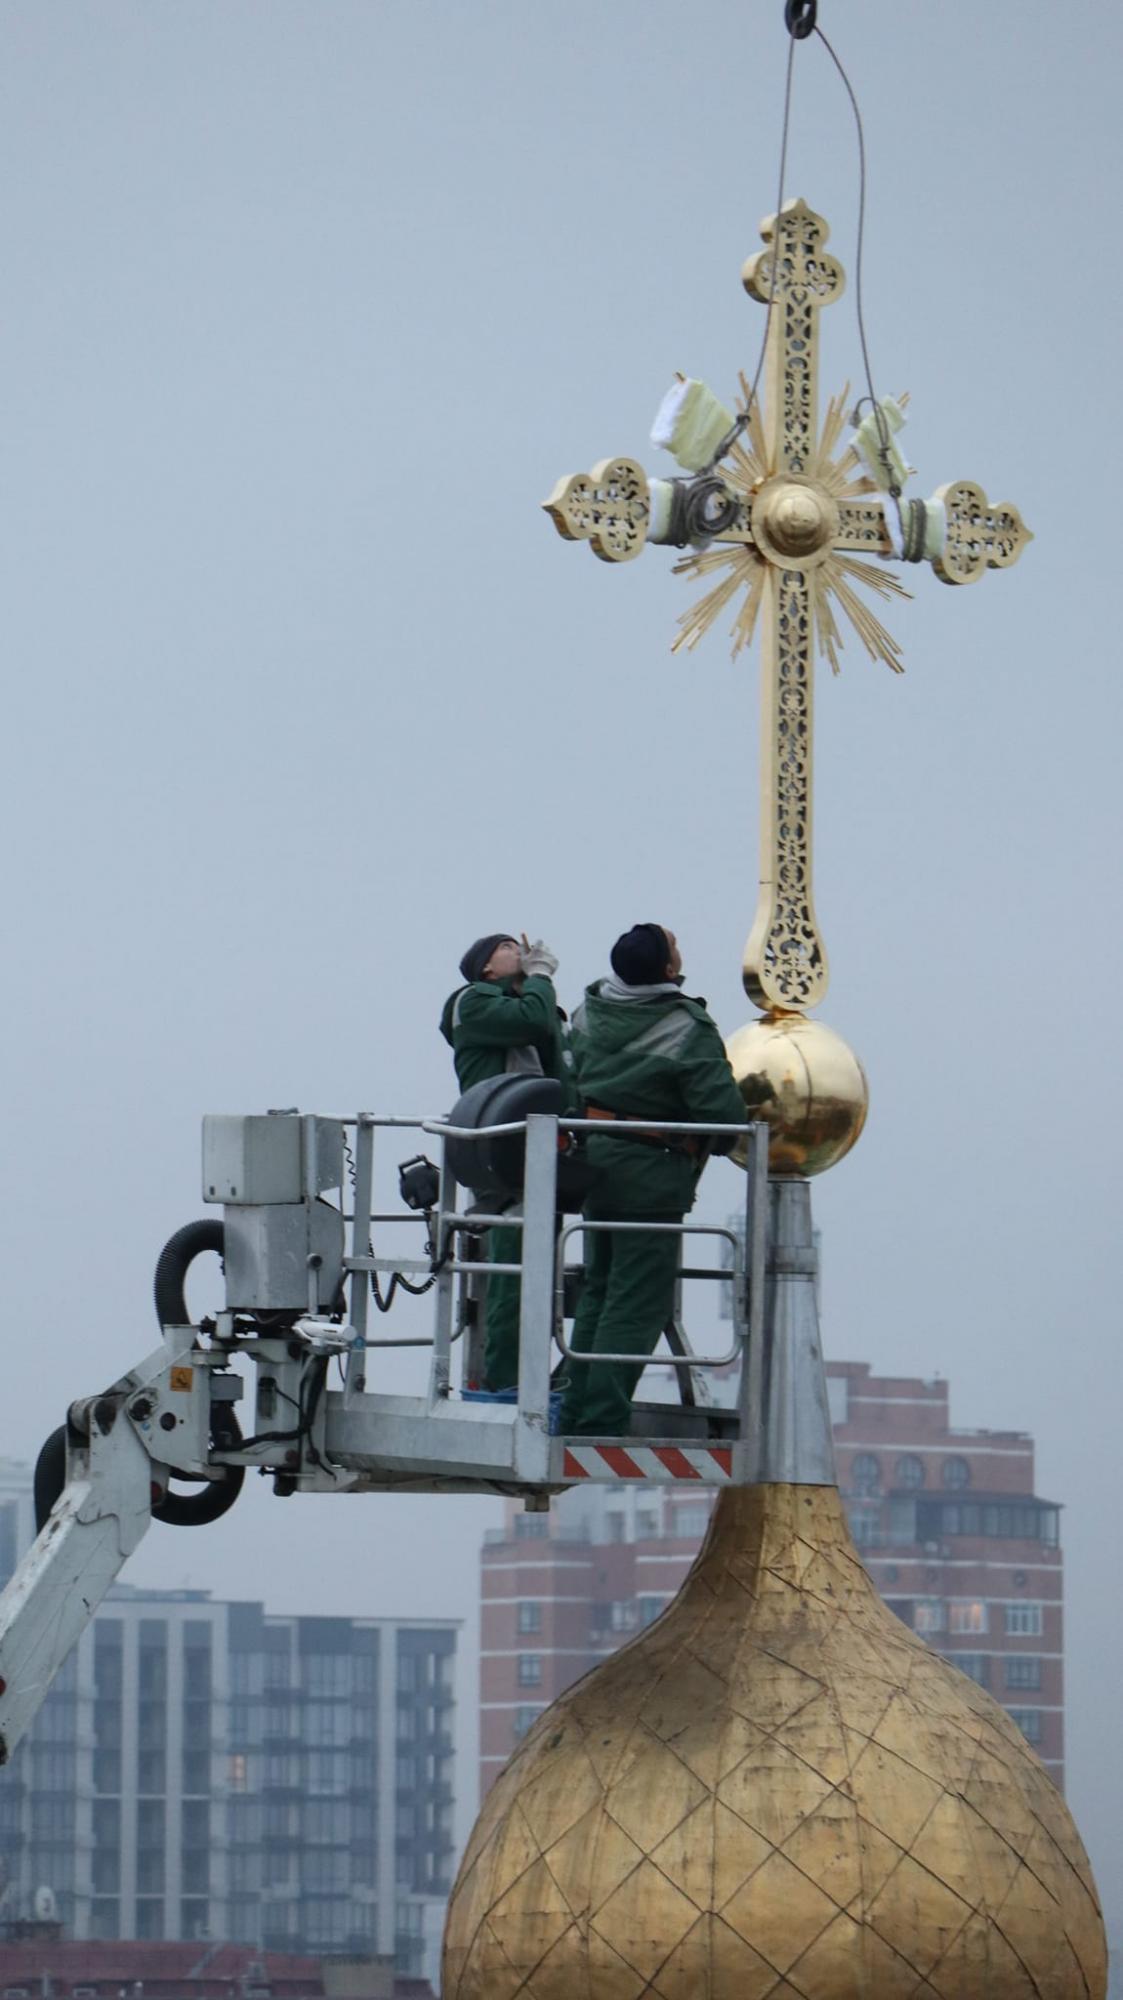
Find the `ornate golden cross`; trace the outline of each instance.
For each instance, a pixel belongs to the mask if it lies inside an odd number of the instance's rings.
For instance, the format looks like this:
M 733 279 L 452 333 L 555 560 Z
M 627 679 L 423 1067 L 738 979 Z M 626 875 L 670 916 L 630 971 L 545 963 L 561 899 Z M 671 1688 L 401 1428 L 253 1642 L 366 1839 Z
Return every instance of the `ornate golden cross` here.
M 817 423 L 818 316 L 844 289 L 843 269 L 824 248 L 830 231 L 823 219 L 798 199 L 761 225 L 765 248 L 745 264 L 742 281 L 754 299 L 772 302 L 766 353 L 766 422 L 742 377 L 741 419 L 731 440 L 732 419 L 709 399 L 718 414 L 716 453 L 683 459 L 698 468 L 690 480 L 649 480 L 639 463 L 627 458 L 603 460 L 590 473 L 562 479 L 544 504 L 564 538 L 589 541 L 599 558 L 617 563 L 635 557 L 647 541 L 694 546 L 675 572 L 719 579 L 681 621 L 676 646 L 693 647 L 725 605 L 743 593 L 733 626 L 734 654 L 751 640 L 759 613 L 763 622 L 760 896 L 742 967 L 749 998 L 766 1010 L 801 1012 L 821 1001 L 828 983 L 827 957 L 814 913 L 811 872 L 813 656 L 817 645 L 837 672 L 841 640 L 834 608 L 836 601 L 871 655 L 901 671 L 898 644 L 854 590 L 857 583 L 885 596 L 907 595 L 897 578 L 867 559 L 929 560 L 941 580 L 958 585 L 1015 562 L 1031 537 L 1013 506 L 991 507 L 980 487 L 964 479 L 940 488 L 931 500 L 903 502 L 900 540 L 895 542 L 879 480 L 866 476 L 857 442 L 834 457 L 846 418 L 847 392 L 829 402 L 821 431 Z M 878 458 L 887 464 L 888 421 L 877 418 Z

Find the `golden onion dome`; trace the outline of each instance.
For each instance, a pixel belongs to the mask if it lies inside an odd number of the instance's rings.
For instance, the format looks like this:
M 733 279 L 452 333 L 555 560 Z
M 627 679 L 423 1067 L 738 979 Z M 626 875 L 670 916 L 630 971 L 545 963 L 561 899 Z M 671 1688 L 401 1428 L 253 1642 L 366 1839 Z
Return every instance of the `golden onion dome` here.
M 680 1594 L 656 1623 L 573 1687 L 540 1718 L 486 1799 L 451 1898 L 444 1949 L 443 2000 L 835 2000 L 1102 2000 L 1107 1975 L 1103 1927 L 1089 1864 L 1066 1805 L 1021 1734 L 996 1701 L 899 1623 L 878 1597 L 852 1546 L 836 1488 L 771 1484 L 723 1491 L 704 1546 Z

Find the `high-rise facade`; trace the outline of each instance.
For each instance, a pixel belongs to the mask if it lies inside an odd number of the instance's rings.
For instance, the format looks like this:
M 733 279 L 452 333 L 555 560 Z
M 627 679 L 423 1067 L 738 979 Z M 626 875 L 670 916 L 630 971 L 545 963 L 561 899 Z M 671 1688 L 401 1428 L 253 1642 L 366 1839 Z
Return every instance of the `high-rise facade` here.
M 993 1693 L 1014 1717 L 1056 1781 L 1063 1784 L 1063 1589 L 1058 1506 L 1035 1495 L 1034 1441 L 1024 1433 L 956 1429 L 951 1426 L 947 1382 L 875 1377 L 865 1363 L 832 1363 L 827 1370 L 839 1481 L 858 1548 L 882 1596 L 901 1619 Z M 713 1491 L 677 1482 L 617 1487 L 599 1484 L 570 1488 L 547 1514 L 524 1513 L 511 1501 L 506 1526 L 487 1535 L 482 1555 L 481 1670 L 481 1792 L 486 1791 L 535 1717 L 566 1687 L 660 1613 L 679 1588 L 706 1528 Z
M 5 1909 L 29 1911 L 36 1887 L 52 1888 L 66 1932 L 73 1938 L 230 1939 L 288 1952 L 362 1951 L 393 1955 L 403 1974 L 428 1965 L 449 1885 L 453 1840 L 455 1622 L 271 1616 L 259 1602 L 219 1602 L 200 1590 L 148 1591 L 117 1585 L 71 1654 L 27 1737 L 0 1776 L 0 1865 Z

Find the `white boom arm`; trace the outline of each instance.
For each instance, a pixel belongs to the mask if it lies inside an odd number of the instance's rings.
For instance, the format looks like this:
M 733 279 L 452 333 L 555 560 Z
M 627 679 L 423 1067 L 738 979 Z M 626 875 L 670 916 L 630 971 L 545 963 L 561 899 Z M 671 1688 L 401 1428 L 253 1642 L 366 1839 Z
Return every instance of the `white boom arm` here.
M 32 1547 L 0 1597 L 0 1764 L 4 1763 L 33 1720 L 55 1676 L 150 1523 L 152 1466 L 147 1451 L 114 1396 L 96 1400 L 104 1419 L 117 1403 L 114 1419 L 104 1431 L 92 1418 L 88 1438 L 73 1443 L 68 1453 L 69 1475 L 62 1495 Z
M 153 1499 L 165 1495 L 171 1469 L 196 1477 L 213 1478 L 208 1449 L 210 1382 L 206 1356 L 194 1350 L 194 1328 L 167 1328 L 164 1343 L 106 1393 L 73 1404 L 66 1429 L 65 1474 L 48 1520 L 0 1596 L 0 1765 L 4 1764 L 33 1721 L 58 1671 L 151 1522 Z M 154 1423 L 161 1408 L 172 1411 L 175 1428 Z M 184 1391 L 174 1393 L 176 1379 L 184 1381 Z

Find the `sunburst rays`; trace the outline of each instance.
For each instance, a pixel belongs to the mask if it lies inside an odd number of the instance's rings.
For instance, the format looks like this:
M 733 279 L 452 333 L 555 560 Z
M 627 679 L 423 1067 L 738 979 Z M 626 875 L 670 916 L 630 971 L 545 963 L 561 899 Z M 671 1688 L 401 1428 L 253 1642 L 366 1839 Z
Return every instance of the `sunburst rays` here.
M 903 672 L 900 646 L 853 586 L 861 585 L 885 599 L 911 597 L 895 575 L 845 551 L 832 550 L 821 563 L 803 572 L 808 592 L 814 644 L 838 674 L 842 641 L 834 606 L 843 613 L 872 659 L 884 661 L 894 672 Z M 692 650 L 721 613 L 743 592 L 731 629 L 734 658 L 752 641 L 766 587 L 775 588 L 779 572 L 751 544 L 716 544 L 675 564 L 675 573 L 695 579 L 715 579 L 705 594 L 681 616 L 673 650 Z M 836 502 L 857 500 L 878 490 L 862 469 L 854 446 L 833 457 L 845 424 L 850 385 L 827 406 L 814 459 L 806 469 Z M 742 502 L 750 503 L 754 492 L 772 472 L 759 406 L 741 375 L 741 408 L 751 410 L 746 430 L 722 460 L 722 477 Z

